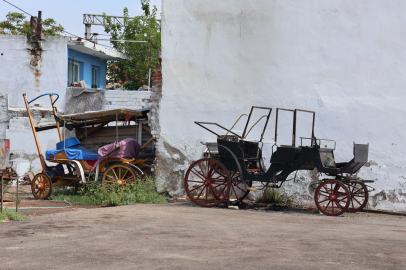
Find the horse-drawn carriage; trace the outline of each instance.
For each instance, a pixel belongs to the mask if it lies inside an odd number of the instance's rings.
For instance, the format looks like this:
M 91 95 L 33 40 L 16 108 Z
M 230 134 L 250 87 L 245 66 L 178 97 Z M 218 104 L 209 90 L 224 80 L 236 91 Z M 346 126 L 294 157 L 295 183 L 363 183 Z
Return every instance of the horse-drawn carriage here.
M 263 138 L 272 110 L 271 108 L 253 106 L 248 117 L 242 136 L 232 130 L 243 115 L 241 116 L 230 130 L 216 123 L 195 121 L 196 124 L 215 134 L 217 138 L 217 149 L 213 152 L 209 149 L 214 147 L 208 143 L 209 156 L 193 163 L 186 172 L 185 181 L 185 186 L 188 196 L 198 205 L 209 207 L 218 205 L 224 202 L 241 201 L 246 197 L 251 190 L 260 189 L 252 186 L 254 181 L 262 184 L 262 189 L 267 187 L 280 188 L 287 179 L 289 175 L 300 170 L 312 170 L 316 168 L 318 172 L 329 177 L 318 181 L 314 197 L 318 210 L 327 215 L 340 215 L 346 211 L 355 212 L 364 208 L 368 201 L 368 188 L 365 183 L 374 181 L 357 178 L 356 174 L 368 160 L 368 144 L 353 144 L 354 158 L 348 162 L 342 163 L 335 163 L 334 152 L 336 145 L 334 140 L 319 139 L 314 136 L 314 130 L 315 112 L 302 110 L 276 109 L 275 134 L 275 141 L 269 167 L 266 171 L 262 156 Z M 293 132 L 291 145 L 277 145 L 278 115 L 280 110 L 293 112 Z M 297 112 L 313 113 L 312 134 L 310 138 L 301 137 L 301 145 L 296 147 Z M 262 118 L 266 119 L 259 141 L 250 141 L 246 140 L 247 135 Z M 249 123 L 254 109 L 266 110 L 267 114 L 263 116 L 248 130 Z M 221 135 L 206 127 L 206 125 L 213 125 L 226 131 L 226 135 Z M 334 148 L 321 147 L 321 141 L 334 141 Z M 312 142 L 307 146 L 303 145 L 305 138 Z
M 51 195 L 53 186 L 57 186 L 62 185 L 75 187 L 96 181 L 101 181 L 103 185 L 116 184 L 121 186 L 131 184 L 136 184 L 137 181 L 144 173 L 141 168 L 147 166 L 145 163 L 148 159 L 138 159 L 138 155 L 141 149 L 149 144 L 151 140 L 142 147 L 134 139 L 130 138 L 118 142 L 118 121 L 128 120 L 143 115 L 143 113 L 139 111 L 121 109 L 106 111 L 90 112 L 79 114 L 58 116 L 54 105 L 59 96 L 54 93 L 42 95 L 28 102 L 25 93 L 23 96 L 38 152 L 42 168 L 42 172 L 35 175 L 32 181 L 32 192 L 35 198 L 40 199 L 46 199 Z M 57 164 L 53 166 L 48 166 L 41 151 L 37 135 L 38 128 L 36 128 L 29 108 L 29 104 L 40 97 L 50 95 L 50 97 L 59 137 L 60 141 L 56 145 L 56 149 L 46 151 L 46 161 Z M 104 151 L 92 151 L 81 146 L 81 142 L 75 137 L 65 139 L 65 128 L 69 129 L 83 127 L 93 124 L 103 123 L 101 126 L 114 121 L 116 122 L 116 142 L 103 147 Z M 60 129 L 60 125 L 64 127 L 63 132 L 63 136 Z M 53 102 L 53 95 L 58 96 Z

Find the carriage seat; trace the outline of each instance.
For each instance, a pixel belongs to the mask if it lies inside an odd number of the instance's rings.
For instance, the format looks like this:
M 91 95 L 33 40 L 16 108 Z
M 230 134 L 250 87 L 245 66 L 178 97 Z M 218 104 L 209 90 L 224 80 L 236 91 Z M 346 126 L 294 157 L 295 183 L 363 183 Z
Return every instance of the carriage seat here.
M 55 154 L 64 151 L 67 157 L 72 160 L 98 161 L 98 155 L 97 151 L 92 151 L 85 148 L 81 146 L 80 147 L 81 143 L 76 137 L 72 137 L 65 140 L 65 150 L 63 149 L 64 147 L 64 141 L 61 141 L 56 144 L 56 150 L 47 150 L 46 153 L 46 159 L 49 160 L 53 157 L 55 158 Z

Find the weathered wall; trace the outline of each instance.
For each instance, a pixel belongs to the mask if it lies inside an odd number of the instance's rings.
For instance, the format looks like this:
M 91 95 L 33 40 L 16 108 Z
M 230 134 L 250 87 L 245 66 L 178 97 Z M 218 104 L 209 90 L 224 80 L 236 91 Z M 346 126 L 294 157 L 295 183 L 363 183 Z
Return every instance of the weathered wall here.
M 198 0 L 194 1 L 164 0 L 163 5 L 162 38 L 163 94 L 160 106 L 160 139 L 158 144 L 159 160 L 176 159 L 176 167 L 156 172 L 159 179 L 168 184 L 167 189 L 174 195 L 184 194 L 182 177 L 191 162 L 201 157 L 203 148 L 199 141 L 215 141 L 215 136 L 193 124 L 195 120 L 217 122 L 230 128 L 241 113 L 248 113 L 251 105 L 308 109 L 316 112 L 315 137 L 337 139 L 336 161 L 349 161 L 352 157 L 352 142 L 370 143 L 370 167 L 364 167 L 358 175 L 364 178 L 378 180 L 373 185 L 376 189 L 370 200 L 372 206 L 378 209 L 406 209 L 406 160 L 405 151 L 406 125 L 404 101 L 406 97 L 406 52 L 403 47 L 406 34 L 406 3 L 402 1 L 388 1 L 301 0 L 281 1 L 255 0 L 236 0 L 230 1 Z M 300 174 L 302 184 L 289 183 L 284 190 L 288 194 L 296 194 L 297 199 L 312 203 L 312 195 L 307 187 L 312 178 L 312 174 Z M 269 165 L 270 147 L 274 140 L 273 120 L 265 136 L 265 163 Z M 281 119 L 282 128 L 277 143 L 286 144 L 290 142 L 290 130 L 283 124 L 291 118 Z M 310 135 L 301 122 L 309 123 L 304 117 L 299 124 L 299 136 Z M 259 132 L 255 131 L 251 138 L 258 138 Z
M 6 130 L 8 126 L 8 95 L 6 94 L 0 94 L 0 140 L 3 139 L 5 139 L 6 134 Z
M 147 91 L 139 91 L 117 90 L 106 90 L 105 95 L 105 109 L 107 110 L 124 108 L 131 109 L 139 109 L 148 108 L 150 102 L 151 92 Z
M 65 103 L 65 97 L 67 66 L 67 43 L 70 38 L 64 37 L 53 37 L 43 36 L 41 43 L 42 50 L 38 62 L 31 51 L 32 47 L 27 41 L 27 37 L 18 35 L 0 35 L 0 94 L 8 94 L 9 104 L 10 107 L 19 108 L 25 107 L 22 94 L 26 92 L 28 101 L 41 94 L 52 92 L 60 94 L 60 100 L 57 102 L 64 105 L 58 107 L 62 110 Z M 51 108 L 50 102 L 38 102 L 45 108 Z

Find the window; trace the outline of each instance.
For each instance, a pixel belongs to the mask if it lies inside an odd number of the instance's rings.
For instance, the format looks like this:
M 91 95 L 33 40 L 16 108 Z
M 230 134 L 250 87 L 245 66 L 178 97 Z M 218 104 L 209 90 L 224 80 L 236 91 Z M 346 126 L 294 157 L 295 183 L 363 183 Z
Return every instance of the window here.
M 70 85 L 74 83 L 79 83 L 80 79 L 80 63 L 76 61 L 70 60 L 69 61 L 68 79 L 68 86 L 72 86 Z
M 97 88 L 98 86 L 98 68 L 94 66 L 92 66 L 92 88 Z

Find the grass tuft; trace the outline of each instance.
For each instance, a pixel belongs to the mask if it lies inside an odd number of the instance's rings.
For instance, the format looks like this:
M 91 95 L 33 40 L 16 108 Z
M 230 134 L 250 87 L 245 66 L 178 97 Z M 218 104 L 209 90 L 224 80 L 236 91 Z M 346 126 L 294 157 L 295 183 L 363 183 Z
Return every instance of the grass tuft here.
M 114 206 L 127 205 L 139 203 L 153 203 L 158 204 L 167 203 L 168 197 L 156 192 L 156 182 L 150 177 L 146 177 L 135 185 L 128 185 L 120 187 L 118 184 L 108 186 L 107 188 L 98 182 L 81 187 L 77 192 L 73 189 L 56 189 L 54 193 L 51 195 L 51 199 L 60 201 L 64 200 L 84 205 L 101 205 Z
M 3 213 L 0 213 L 0 221 L 7 221 L 5 220 L 12 221 L 17 221 L 28 220 L 29 218 L 18 212 L 12 211 L 4 208 Z
M 290 204 L 294 202 L 292 196 L 287 196 L 279 194 L 278 190 L 274 188 L 266 188 L 263 194 L 263 197 L 258 201 L 262 203 L 282 204 Z

